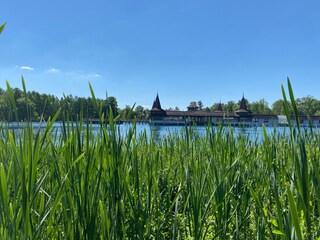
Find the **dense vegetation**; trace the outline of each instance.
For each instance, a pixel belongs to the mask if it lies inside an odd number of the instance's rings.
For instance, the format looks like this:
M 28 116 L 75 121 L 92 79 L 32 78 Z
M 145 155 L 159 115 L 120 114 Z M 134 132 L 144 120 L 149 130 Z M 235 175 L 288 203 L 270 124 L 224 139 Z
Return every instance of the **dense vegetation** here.
M 18 88 L 13 88 L 12 91 L 16 100 L 16 108 L 21 120 L 31 119 L 33 121 L 38 121 L 43 118 L 45 120 L 54 115 L 60 108 L 68 112 L 70 119 L 74 120 L 79 119 L 80 112 L 82 111 L 85 118 L 98 118 L 99 114 L 94 107 L 93 100 L 91 97 L 86 98 L 69 95 L 67 95 L 60 99 L 54 95 L 46 94 L 41 94 L 35 91 L 23 93 L 25 92 Z M 99 105 L 101 104 L 103 112 L 107 113 L 111 109 L 114 115 L 118 116 L 119 115 L 121 119 L 149 119 L 149 110 L 140 105 L 136 106 L 127 106 L 123 109 L 119 109 L 116 97 L 111 96 L 104 99 L 96 99 Z M 253 113 L 260 114 L 284 114 L 283 100 L 279 100 L 272 104 L 272 108 L 270 108 L 267 102 L 263 99 L 256 102 L 247 102 L 248 107 Z M 320 115 L 320 100 L 315 99 L 314 97 L 310 96 L 296 99 L 297 109 L 299 114 L 308 115 Z M 8 91 L 0 88 L 0 121 L 17 121 L 12 114 L 10 107 L 10 101 Z M 224 110 L 230 112 L 237 110 L 240 104 L 230 101 L 225 104 L 222 103 Z M 199 102 L 192 102 L 189 104 L 197 104 L 202 110 L 209 111 L 215 111 L 218 107 L 219 102 L 214 104 L 210 107 L 203 107 L 202 102 L 198 101 Z M 26 95 L 28 99 L 28 116 L 26 109 Z M 60 115 L 57 120 L 62 120 L 64 116 Z M 170 109 L 171 110 L 178 110 L 178 108 Z
M 82 121 L 71 122 L 65 117 L 61 128 L 54 128 L 53 122 L 61 115 L 68 116 L 67 110 L 59 110 L 52 119 L 48 120 L 43 131 L 33 129 L 31 124 L 25 123 L 23 129 L 13 130 L 5 126 L 1 128 L 0 148 L 0 239 L 197 239 L 316 239 L 320 234 L 320 133 L 316 130 L 301 131 L 297 120 L 297 128 L 289 126 L 290 134 L 280 134 L 276 128 L 273 135 L 268 135 L 265 130 L 263 141 L 254 140 L 246 134 L 235 135 L 232 128 L 207 128 L 206 136 L 199 136 L 195 127 L 186 127 L 181 134 L 171 134 L 163 139 L 156 139 L 154 135 L 148 136 L 144 133 L 138 136 L 134 124 L 126 135 L 121 135 L 114 123 L 113 115 L 109 114 L 109 125 L 104 125 L 105 116 L 91 89 L 92 101 L 101 121 L 100 128 L 93 130 L 92 125 L 84 125 Z M 14 94 L 8 85 L 8 93 L 13 114 L 16 115 Z M 289 83 L 289 90 L 292 108 L 297 117 L 296 105 Z M 289 106 L 284 92 L 284 108 L 289 118 Z
M 0 121 L 12 121 L 25 120 L 38 121 L 43 119 L 46 120 L 51 116 L 53 116 L 60 108 L 64 111 L 68 113 L 68 118 L 74 120 L 79 119 L 80 113 L 81 111 L 83 113 L 83 117 L 88 118 L 98 118 L 99 114 L 94 106 L 93 99 L 90 97 L 87 98 L 83 97 L 75 97 L 71 95 L 66 95 L 62 98 L 59 98 L 53 95 L 47 94 L 41 94 L 35 91 L 25 92 L 18 88 L 11 89 L 16 100 L 16 108 L 19 118 L 19 120 L 15 119 L 15 115 L 13 115 L 8 91 L 0 88 Z M 102 111 L 106 113 L 111 110 L 114 115 L 120 115 L 122 119 L 132 119 L 136 118 L 141 119 L 147 119 L 149 115 L 149 111 L 141 106 L 132 107 L 127 105 L 123 110 L 118 108 L 117 98 L 110 96 L 105 99 L 96 99 L 97 103 L 102 106 Z M 62 120 L 64 116 L 60 115 L 57 120 Z M 28 105 L 28 112 L 26 107 Z M 27 100 L 28 104 L 25 104 Z
M 270 107 L 268 103 L 265 99 L 260 99 L 260 100 L 252 102 L 247 101 L 247 107 L 255 114 L 270 114 L 283 115 L 285 114 L 285 110 L 283 106 L 283 101 L 284 100 L 280 99 L 274 102 Z M 306 97 L 298 98 L 297 97 L 296 102 L 298 113 L 301 115 L 320 115 L 320 100 L 317 99 L 311 96 Z M 227 103 L 221 103 L 224 111 L 228 112 L 232 112 L 238 110 L 241 102 L 228 101 Z M 203 107 L 201 101 L 196 102 L 192 102 L 189 104 L 197 104 L 201 108 L 206 111 L 213 111 L 217 110 L 220 103 L 215 103 L 210 107 Z M 292 108 L 289 106 L 290 109 L 292 113 Z

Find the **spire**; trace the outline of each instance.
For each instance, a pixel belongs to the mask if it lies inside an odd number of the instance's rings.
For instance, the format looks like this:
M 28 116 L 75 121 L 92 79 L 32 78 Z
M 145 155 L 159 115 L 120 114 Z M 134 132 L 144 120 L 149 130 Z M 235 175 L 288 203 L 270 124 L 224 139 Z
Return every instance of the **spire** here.
M 218 106 L 217 111 L 221 111 L 222 113 L 223 109 L 222 107 L 221 100 Z
M 162 110 L 158 94 L 158 92 L 155 100 L 153 103 L 152 110 Z
M 247 108 L 246 99 L 244 97 L 244 93 L 240 103 L 240 109 L 247 110 L 249 110 Z

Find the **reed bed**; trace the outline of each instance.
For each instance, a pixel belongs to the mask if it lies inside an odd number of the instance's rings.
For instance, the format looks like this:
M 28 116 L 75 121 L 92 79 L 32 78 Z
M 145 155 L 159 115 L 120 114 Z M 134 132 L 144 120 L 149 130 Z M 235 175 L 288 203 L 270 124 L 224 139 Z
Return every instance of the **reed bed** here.
M 290 124 L 290 134 L 277 134 L 276 128 L 273 134 L 268 134 L 265 130 L 263 140 L 254 140 L 246 134 L 235 135 L 232 128 L 227 127 L 211 128 L 209 125 L 204 136 L 198 136 L 195 127 L 186 127 L 181 134 L 170 134 L 161 140 L 144 133 L 137 135 L 135 123 L 129 130 L 126 135 L 122 135 L 110 111 L 108 116 L 109 124 L 104 124 L 105 115 L 101 113 L 101 123 L 98 130 L 93 130 L 91 125 L 84 125 L 81 114 L 78 120 L 69 120 L 67 113 L 58 112 L 46 125 L 43 131 L 38 131 L 28 123 L 18 132 L 5 127 L 1 127 L 0 149 L 0 239 L 207 239 L 317 239 L 320 235 L 320 133 L 316 130 L 301 131 L 297 120 L 297 127 Z M 59 114 L 64 114 L 65 119 L 59 132 L 53 127 L 55 120 Z M 289 81 L 290 102 L 294 104 L 294 99 Z M 288 102 L 284 91 L 284 99 Z

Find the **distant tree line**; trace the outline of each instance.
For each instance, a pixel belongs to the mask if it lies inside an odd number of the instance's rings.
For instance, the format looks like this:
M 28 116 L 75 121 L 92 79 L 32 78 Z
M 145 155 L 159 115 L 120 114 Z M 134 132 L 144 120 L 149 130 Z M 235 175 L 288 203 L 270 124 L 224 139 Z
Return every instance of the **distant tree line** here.
M 253 102 L 246 102 L 248 109 L 252 111 L 253 114 L 270 114 L 283 115 L 284 113 L 283 102 L 282 98 L 276 101 L 270 107 L 268 103 L 265 99 L 261 99 Z M 304 115 L 320 115 L 320 100 L 317 99 L 311 96 L 306 96 L 308 97 L 297 98 L 296 103 L 299 114 Z M 229 101 L 226 103 L 221 103 L 223 111 L 228 112 L 233 112 L 239 109 L 240 105 L 240 101 L 237 102 L 233 101 Z M 198 105 L 199 109 L 205 111 L 212 112 L 217 110 L 220 103 L 218 102 L 209 107 L 204 107 L 201 100 L 199 101 L 194 101 L 190 102 L 190 106 Z M 170 108 L 167 110 L 179 110 L 179 107 Z
M 23 90 L 16 88 L 11 89 L 14 95 L 16 111 L 18 116 L 17 120 L 14 113 L 14 109 L 10 101 L 8 91 L 0 88 L 0 121 L 6 121 L 4 122 L 30 120 L 34 121 L 47 120 L 49 117 L 53 117 L 60 108 L 63 114 L 60 114 L 57 120 L 63 120 L 63 118 L 67 118 L 70 120 L 74 120 L 79 119 L 81 112 L 83 118 L 98 118 L 99 114 L 94 106 L 93 98 L 89 97 L 80 97 L 69 95 L 65 95 L 64 97 L 60 98 L 50 94 L 42 94 L 35 91 L 28 91 L 26 97 Z M 113 115 L 125 120 L 137 118 L 138 119 L 149 119 L 149 110 L 139 105 L 134 107 L 127 105 L 122 110 L 118 106 L 117 99 L 111 95 L 105 99 L 97 99 L 97 104 L 102 106 L 102 113 L 109 114 L 111 110 Z
M 79 119 L 81 113 L 83 118 L 98 118 L 99 115 L 91 97 L 80 97 L 69 95 L 59 98 L 50 94 L 42 94 L 35 91 L 28 91 L 26 97 L 23 91 L 18 88 L 11 89 L 14 96 L 18 118 L 13 113 L 13 108 L 10 102 L 8 91 L 0 88 L 0 121 L 15 121 L 30 120 L 35 121 L 46 120 L 50 117 L 54 116 L 57 111 L 61 108 L 63 113 L 58 118 L 59 121 L 66 117 L 71 120 Z M 149 109 L 139 106 L 131 106 L 127 105 L 122 109 L 118 107 L 117 99 L 113 96 L 110 96 L 105 99 L 97 99 L 97 104 L 102 106 L 102 113 L 108 114 L 111 110 L 113 114 L 123 120 L 130 120 L 134 119 L 145 120 L 149 119 Z M 247 103 L 248 108 L 255 114 L 275 114 L 279 115 L 284 114 L 283 104 L 283 100 L 278 100 L 269 107 L 268 102 L 264 99 Z M 299 114 L 304 115 L 320 115 L 320 100 L 310 96 L 296 99 L 296 102 Z M 222 107 L 225 112 L 233 112 L 240 108 L 240 102 L 229 101 L 226 103 L 221 103 Z M 197 105 L 200 110 L 211 112 L 217 110 L 220 103 L 215 103 L 210 107 L 204 107 L 201 101 L 193 101 L 189 103 L 192 106 Z M 167 109 L 171 110 L 180 111 L 178 107 Z

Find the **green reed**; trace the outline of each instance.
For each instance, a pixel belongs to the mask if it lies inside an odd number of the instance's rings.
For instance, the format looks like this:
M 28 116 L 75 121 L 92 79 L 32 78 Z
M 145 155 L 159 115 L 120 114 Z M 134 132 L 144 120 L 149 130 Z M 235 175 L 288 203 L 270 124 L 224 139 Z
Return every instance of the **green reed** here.
M 186 126 L 183 132 L 170 134 L 162 139 L 156 139 L 153 135 L 147 136 L 146 131 L 138 135 L 135 122 L 125 135 L 121 134 L 111 110 L 103 114 L 101 106 L 95 105 L 96 109 L 100 114 L 100 124 L 97 130 L 92 124 L 83 124 L 84 110 L 80 113 L 77 119 L 70 119 L 68 112 L 60 111 L 47 121 L 43 129 L 34 129 L 30 122 L 23 123 L 22 129 L 11 130 L 5 123 L 0 130 L 0 239 L 222 239 L 315 239 L 320 236 L 320 150 L 320 135 L 317 129 L 301 130 L 298 120 L 289 126 L 290 134 L 282 134 L 275 128 L 273 134 L 268 134 L 264 127 L 263 140 L 253 139 L 246 133 L 235 134 L 233 128 L 221 126 L 216 128 L 208 127 L 204 136 L 200 136 L 194 126 Z M 10 85 L 7 84 L 12 110 L 11 114 L 13 119 L 19 119 Z M 288 81 L 290 102 L 294 110 L 295 104 L 291 85 Z M 55 127 L 56 119 L 61 113 L 64 119 L 59 130 Z M 288 101 L 283 88 L 285 105 L 289 119 Z M 94 93 L 90 85 L 93 101 L 95 102 Z

